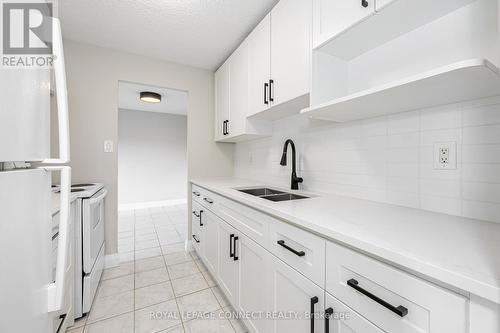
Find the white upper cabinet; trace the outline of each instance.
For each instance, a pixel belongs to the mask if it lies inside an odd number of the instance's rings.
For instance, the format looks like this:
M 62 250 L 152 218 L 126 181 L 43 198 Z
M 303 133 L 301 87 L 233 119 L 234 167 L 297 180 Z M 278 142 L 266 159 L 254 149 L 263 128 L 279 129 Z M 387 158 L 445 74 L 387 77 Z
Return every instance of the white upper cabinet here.
M 227 60 L 215 73 L 215 117 L 215 139 L 218 140 L 224 137 L 224 135 L 226 132 L 226 125 L 229 121 L 229 66 Z
M 249 111 L 252 114 L 266 110 L 270 107 L 269 94 L 269 84 L 271 68 L 271 18 L 269 13 L 252 32 L 247 39 L 248 43 L 248 79 L 249 97 L 248 101 Z
M 312 0 L 281 0 L 251 33 L 215 74 L 215 113 L 215 140 L 219 142 L 238 142 L 270 135 L 271 125 L 269 121 L 296 114 L 309 105 L 310 77 Z
M 375 0 L 313 0 L 314 23 L 313 30 L 313 39 L 314 47 L 317 47 L 329 39 L 333 36 L 337 35 L 348 28 L 367 17 L 375 13 Z M 393 0 L 383 0 L 380 2 L 388 2 Z
M 226 131 L 230 136 L 238 135 L 244 133 L 246 118 L 248 111 L 248 44 L 245 40 L 236 51 L 231 56 L 229 62 L 229 100 L 230 120 L 228 125 Z
M 312 8 L 311 1 L 299 0 L 282 0 L 271 10 L 271 71 L 270 96 L 272 105 L 278 105 L 292 100 L 296 98 L 309 93 L 310 88 L 309 84 L 310 80 L 311 30 L 311 12 Z

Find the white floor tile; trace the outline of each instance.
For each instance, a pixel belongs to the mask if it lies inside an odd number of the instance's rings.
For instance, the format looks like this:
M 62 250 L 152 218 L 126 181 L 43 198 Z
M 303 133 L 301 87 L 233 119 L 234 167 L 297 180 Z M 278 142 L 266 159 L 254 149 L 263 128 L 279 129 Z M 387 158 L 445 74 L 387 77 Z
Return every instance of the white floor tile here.
M 97 297 L 104 297 L 122 293 L 126 291 L 133 290 L 134 288 L 134 275 L 130 274 L 125 276 L 107 280 L 101 282 L 97 293 Z
M 164 257 L 167 265 L 173 265 L 187 262 L 194 261 L 193 260 L 191 256 L 188 252 L 175 252 L 177 253 L 165 254 Z
M 104 270 L 101 278 L 104 282 L 104 280 L 112 279 L 134 273 L 134 264 L 131 260 L 131 262 L 128 262 L 120 264 L 119 266 L 107 269 Z
M 193 315 L 195 315 L 198 313 L 213 312 L 221 308 L 219 303 L 209 288 L 201 291 L 184 296 L 177 299 L 177 300 L 182 317 L 183 321 L 188 321 L 194 319 Z
M 199 274 L 189 276 L 187 277 L 174 280 L 171 281 L 176 297 L 182 296 L 188 294 L 208 288 L 208 285 L 201 273 L 197 273 Z
M 140 272 L 135 274 L 135 288 L 139 288 L 167 281 L 169 280 L 169 276 L 165 267 L 162 268 L 151 270 Z
M 87 321 L 87 325 L 94 322 L 116 316 L 128 312 L 133 311 L 134 307 L 134 291 L 129 291 L 124 293 L 111 296 L 104 297 L 100 297 L 95 299 Z
M 135 311 L 135 333 L 148 333 L 161 331 L 178 325 L 181 323 L 175 300 L 172 300 Z M 152 318 L 151 313 L 157 314 L 157 317 Z
M 125 314 L 100 321 L 90 324 L 85 327 L 84 333 L 134 333 L 134 312 L 130 312 Z
M 168 281 L 162 283 L 136 289 L 135 292 L 135 309 L 139 309 L 170 300 L 174 298 L 173 290 L 170 282 Z
M 135 272 L 141 272 L 160 268 L 165 267 L 165 262 L 163 256 L 158 256 L 156 257 L 148 258 L 137 260 L 135 262 Z

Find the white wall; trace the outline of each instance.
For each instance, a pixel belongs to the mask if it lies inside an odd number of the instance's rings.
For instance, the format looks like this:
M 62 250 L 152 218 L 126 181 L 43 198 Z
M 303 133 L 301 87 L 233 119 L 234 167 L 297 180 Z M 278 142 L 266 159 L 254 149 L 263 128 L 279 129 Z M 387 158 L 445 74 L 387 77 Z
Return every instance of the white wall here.
M 187 116 L 163 113 L 129 110 L 119 110 L 118 139 L 118 205 L 183 199 L 187 199 Z
M 187 127 L 188 137 L 187 141 L 188 177 L 227 176 L 233 174 L 233 149 L 232 145 L 216 144 L 213 139 L 214 124 L 214 74 L 209 71 L 115 51 L 65 40 L 64 42 L 70 115 L 72 175 L 74 182 L 96 181 L 105 183 L 109 191 L 106 208 L 106 250 L 108 254 L 117 252 L 117 204 L 118 158 L 116 148 L 114 153 L 103 153 L 103 140 L 118 141 L 118 81 L 124 81 L 143 83 L 163 87 L 188 91 L 189 99 Z
M 312 120 L 299 116 L 275 122 L 273 137 L 236 144 L 235 172 L 238 177 L 256 179 L 265 184 L 270 183 L 288 188 L 290 180 L 290 162 L 286 168 L 279 165 L 283 143 L 287 137 L 295 141 L 300 157 L 300 176 L 304 177 L 303 189 L 343 195 L 455 215 L 500 222 L 500 97 L 460 104 L 409 112 L 396 115 L 340 124 Z M 458 142 L 458 168 L 454 170 L 433 170 L 433 143 L 453 141 Z

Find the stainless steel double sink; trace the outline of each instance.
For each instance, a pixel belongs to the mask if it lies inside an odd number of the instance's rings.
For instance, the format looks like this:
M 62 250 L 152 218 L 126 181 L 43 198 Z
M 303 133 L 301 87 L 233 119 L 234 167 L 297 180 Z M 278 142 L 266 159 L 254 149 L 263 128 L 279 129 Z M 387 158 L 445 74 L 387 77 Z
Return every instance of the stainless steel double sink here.
M 255 196 L 268 200 L 276 202 L 296 200 L 309 198 L 308 196 L 300 195 L 292 193 L 282 191 L 264 187 L 262 188 L 255 188 L 237 189 L 238 191 Z

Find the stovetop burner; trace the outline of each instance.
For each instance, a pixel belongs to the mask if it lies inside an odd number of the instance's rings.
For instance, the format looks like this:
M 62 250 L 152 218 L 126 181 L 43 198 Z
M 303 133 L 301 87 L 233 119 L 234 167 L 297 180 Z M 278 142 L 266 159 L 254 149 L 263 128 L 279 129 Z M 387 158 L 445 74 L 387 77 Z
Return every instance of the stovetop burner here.
M 95 186 L 95 184 L 89 183 L 86 183 L 82 184 L 76 184 L 70 185 L 73 187 L 84 187 Z

